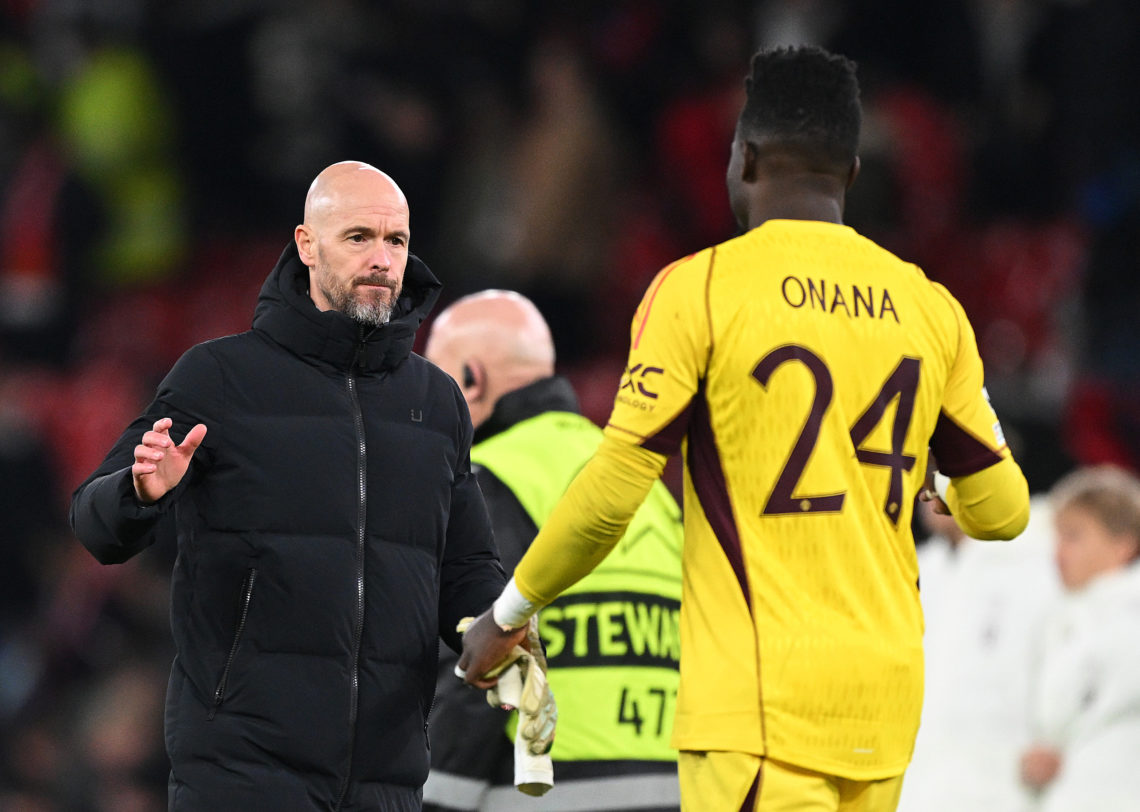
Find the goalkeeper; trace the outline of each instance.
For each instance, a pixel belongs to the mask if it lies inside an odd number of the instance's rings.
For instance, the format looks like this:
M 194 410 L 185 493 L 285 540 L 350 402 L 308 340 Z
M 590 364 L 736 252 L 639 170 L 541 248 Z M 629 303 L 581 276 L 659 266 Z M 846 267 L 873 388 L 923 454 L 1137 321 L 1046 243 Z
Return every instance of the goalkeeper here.
M 984 393 L 982 364 L 967 316 L 947 290 L 842 222 L 846 191 L 857 177 L 861 109 L 854 63 L 818 48 L 800 47 L 763 50 L 754 57 L 727 169 L 728 199 L 744 234 L 667 265 L 650 285 L 633 320 L 628 361 L 601 445 L 551 513 L 491 612 L 479 617 L 465 635 L 460 664 L 476 687 L 519 635 L 510 632 L 596 567 L 622 557 L 612 549 L 671 455 L 683 450 L 685 467 L 684 609 L 681 620 L 682 680 L 671 740 L 677 747 L 684 810 L 893 812 L 919 723 L 923 684 L 922 621 L 911 519 L 931 448 L 947 477 L 946 502 L 963 528 L 980 539 L 1013 539 L 1028 522 L 1028 488 Z
M 513 721 L 455 678 L 455 656 L 445 651 L 429 731 L 433 766 L 423 793 L 426 810 L 594 809 L 676 810 L 680 804 L 675 752 L 668 744 L 678 680 L 681 524 L 679 507 L 659 481 L 610 560 L 544 611 L 540 625 L 549 660 L 549 681 L 559 702 L 557 735 L 551 752 L 557 780 L 544 798 L 526 798 L 512 785 L 525 780 L 516 767 Z M 601 440 L 602 432 L 579 412 L 575 395 L 567 380 L 554 375 L 554 348 L 549 329 L 534 304 L 514 292 L 488 291 L 461 299 L 438 316 L 427 343 L 426 356 L 454 377 L 467 401 L 476 431 L 471 459 L 489 511 L 504 568 L 513 568 L 570 482 Z M 551 733 L 540 710 L 526 744 L 540 751 Z

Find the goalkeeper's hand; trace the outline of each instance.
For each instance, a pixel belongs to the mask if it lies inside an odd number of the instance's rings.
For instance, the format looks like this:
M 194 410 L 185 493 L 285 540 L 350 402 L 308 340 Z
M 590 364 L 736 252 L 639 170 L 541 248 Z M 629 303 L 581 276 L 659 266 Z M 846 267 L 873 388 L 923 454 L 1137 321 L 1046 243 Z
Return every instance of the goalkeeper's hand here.
M 949 479 L 937 471 L 933 470 L 928 473 L 924 486 L 918 495 L 921 501 L 930 503 L 934 513 L 948 516 L 952 515 L 946 500 L 946 489 L 949 483 Z
M 546 661 L 537 628 L 537 618 L 531 618 L 526 628 L 525 647 L 516 644 L 507 657 L 483 676 L 484 680 L 496 680 L 486 693 L 489 705 L 507 710 L 519 709 L 518 734 L 526 743 L 528 752 L 533 755 L 543 755 L 552 748 L 557 720 L 557 706 L 546 676 Z M 458 631 L 464 634 L 472 622 L 469 617 L 459 623 Z
M 493 619 L 492 608 L 473 620 L 465 618 L 458 626 L 463 629 L 463 648 L 454 673 L 471 685 L 486 690 L 494 685 L 498 675 L 518 657 L 513 651 L 517 646 L 526 645 L 530 631 L 529 623 L 517 628 L 503 629 Z

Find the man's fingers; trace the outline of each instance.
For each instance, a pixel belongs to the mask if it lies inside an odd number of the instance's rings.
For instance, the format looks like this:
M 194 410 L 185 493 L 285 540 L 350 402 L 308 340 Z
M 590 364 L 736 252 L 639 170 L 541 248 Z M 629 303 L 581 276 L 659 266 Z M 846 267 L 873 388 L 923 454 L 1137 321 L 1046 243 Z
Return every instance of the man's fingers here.
M 152 431 L 145 432 L 141 441 L 142 445 L 154 448 L 165 448 L 171 446 L 172 442 L 168 434 Z
M 144 443 L 136 446 L 134 450 L 134 457 L 137 462 L 148 463 L 154 463 L 160 461 L 165 455 L 165 451 L 159 448 Z
M 153 431 L 162 434 L 167 434 L 174 423 L 171 418 L 161 418 L 153 424 Z
M 472 658 L 469 652 L 465 650 L 459 659 L 454 669 L 454 674 L 471 686 L 486 689 L 492 687 L 497 683 L 497 679 L 485 680 L 476 679 L 475 675 L 470 674 L 469 669 L 470 662 Z
M 179 449 L 192 453 L 199 447 L 207 432 L 207 427 L 203 424 L 199 423 L 192 428 L 186 435 L 182 443 L 180 444 Z
M 490 610 L 486 610 L 467 629 L 463 637 L 463 651 L 458 662 L 459 667 L 465 674 L 464 679 L 468 684 L 485 690 L 496 684 L 498 675 L 502 669 L 516 658 L 511 657 L 512 651 L 525 635 L 525 628 L 504 632 L 494 621 Z

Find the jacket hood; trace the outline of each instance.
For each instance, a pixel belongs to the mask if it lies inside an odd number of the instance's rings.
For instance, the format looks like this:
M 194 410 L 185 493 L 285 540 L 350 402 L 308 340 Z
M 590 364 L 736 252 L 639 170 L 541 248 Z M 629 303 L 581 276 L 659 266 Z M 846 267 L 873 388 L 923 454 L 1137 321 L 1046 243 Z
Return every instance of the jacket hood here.
M 442 286 L 426 265 L 413 254 L 409 254 L 401 294 L 388 324 L 378 327 L 363 326 L 339 311 L 319 311 L 308 294 L 309 270 L 301 261 L 294 242 L 290 242 L 261 288 L 253 320 L 253 328 L 311 363 L 346 370 L 355 369 L 371 372 L 391 369 L 399 365 L 411 352 L 417 330 L 438 299 Z

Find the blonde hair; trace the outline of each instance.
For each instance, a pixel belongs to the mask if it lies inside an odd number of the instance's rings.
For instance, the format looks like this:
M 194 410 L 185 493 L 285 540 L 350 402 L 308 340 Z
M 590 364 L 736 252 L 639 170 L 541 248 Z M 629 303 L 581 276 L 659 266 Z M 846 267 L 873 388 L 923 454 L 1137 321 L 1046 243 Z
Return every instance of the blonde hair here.
M 1072 506 L 1088 512 L 1112 534 L 1131 536 L 1135 542 L 1134 558 L 1140 558 L 1140 478 L 1121 468 L 1109 465 L 1080 468 L 1063 477 L 1051 490 L 1049 498 L 1055 514 Z

